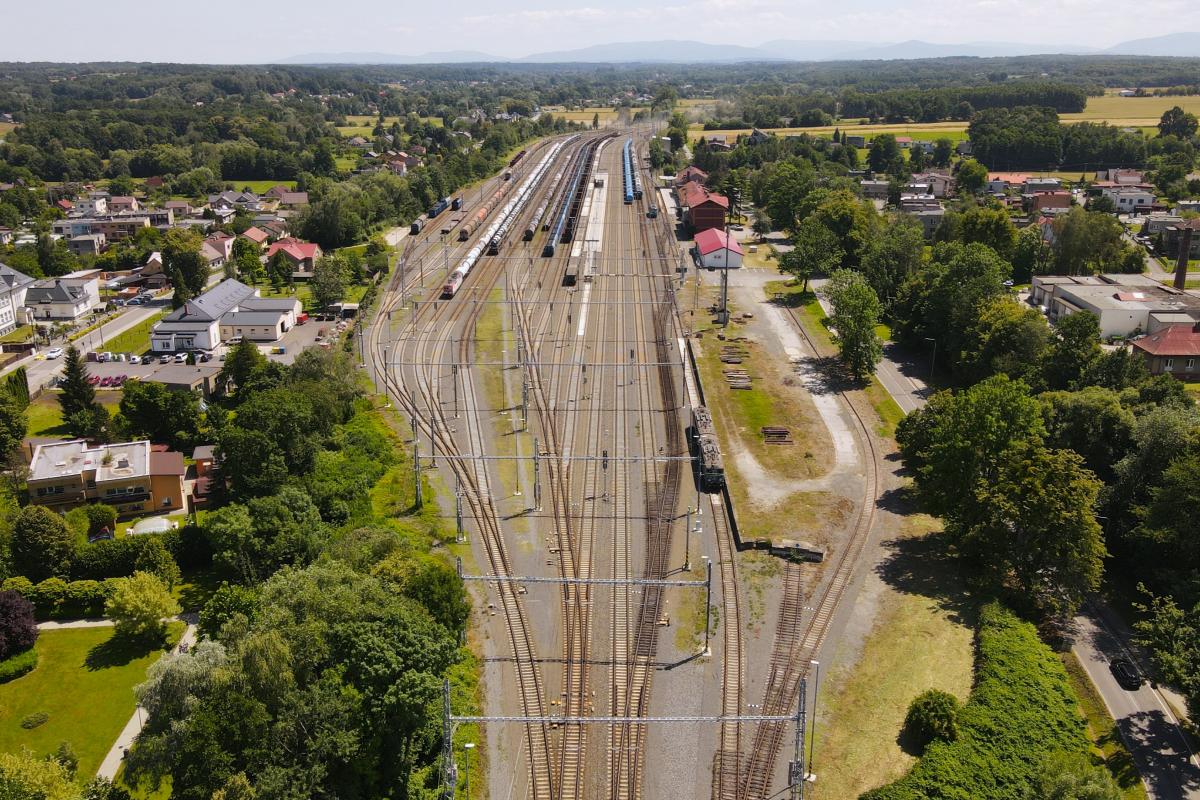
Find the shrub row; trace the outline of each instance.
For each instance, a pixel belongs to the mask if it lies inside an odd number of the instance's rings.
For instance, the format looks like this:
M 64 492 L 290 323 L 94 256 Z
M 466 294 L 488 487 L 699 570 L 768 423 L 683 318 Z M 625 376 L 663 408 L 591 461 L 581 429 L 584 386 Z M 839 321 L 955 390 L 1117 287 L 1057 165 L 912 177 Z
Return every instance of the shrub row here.
M 0 662 L 0 684 L 8 682 L 26 674 L 36 667 L 38 662 L 38 655 L 35 648 L 30 648 L 26 650 Z
M 36 615 L 38 620 L 102 616 L 106 601 L 112 596 L 117 584 L 114 577 L 102 581 L 90 580 L 64 581 L 58 578 L 50 578 L 34 584 L 22 575 L 5 580 L 0 589 L 18 592 L 34 605 Z
M 1041 764 L 1052 752 L 1087 753 L 1089 747 L 1078 705 L 1061 662 L 1039 638 L 1034 627 L 995 602 L 982 609 L 977 637 L 976 684 L 971 696 L 957 716 L 958 734 L 954 741 L 934 741 L 905 778 L 862 795 L 861 800 L 923 800 L 927 798 L 988 798 L 992 800 L 1023 800 L 1030 795 Z

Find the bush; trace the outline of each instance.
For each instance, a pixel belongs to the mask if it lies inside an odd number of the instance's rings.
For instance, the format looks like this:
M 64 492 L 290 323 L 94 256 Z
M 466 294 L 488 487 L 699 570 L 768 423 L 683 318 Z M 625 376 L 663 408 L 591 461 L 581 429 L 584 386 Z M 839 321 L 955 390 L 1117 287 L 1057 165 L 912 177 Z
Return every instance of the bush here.
M 961 704 L 952 694 L 932 688 L 923 693 L 913 700 L 909 707 L 904 724 L 904 735 L 918 753 L 923 753 L 928 745 L 934 740 L 953 741 L 957 736 L 957 717 Z
M 16 591 L 0 591 L 0 662 L 31 648 L 37 639 L 38 632 L 34 616 L 34 608 L 28 599 Z
M 37 609 L 38 616 L 44 618 L 60 616 L 62 612 L 62 607 L 67 595 L 67 583 L 58 577 L 45 579 L 34 586 L 27 598 Z
M 46 712 L 35 712 L 25 716 L 21 721 L 20 724 L 23 729 L 30 730 L 34 729 L 45 723 L 49 717 Z
M 31 602 L 35 611 L 36 618 L 40 620 L 77 617 L 95 617 L 103 614 L 105 603 L 115 590 L 115 579 L 100 581 L 89 580 L 66 582 L 53 578 L 34 585 L 22 577 L 7 579 L 2 586 L 3 590 L 17 592 Z
M 919 798 L 987 798 L 991 800 L 1021 800 L 1034 795 L 1040 767 L 1052 753 L 1086 754 L 1091 746 L 1084 733 L 1084 724 L 1062 663 L 1038 637 L 1035 628 L 995 602 L 981 609 L 977 638 L 976 682 L 972 695 L 956 716 L 958 733 L 954 741 L 934 740 L 907 775 L 893 783 L 862 795 L 863 800 L 915 800 Z
M 26 576 L 32 581 L 53 577 L 66 577 L 75 552 L 75 536 L 61 516 L 43 506 L 31 505 L 21 509 L 14 524 L 11 542 L 11 561 L 15 572 Z
M 13 680 L 26 674 L 34 669 L 38 663 L 38 654 L 35 648 L 31 648 L 0 662 L 0 684 Z

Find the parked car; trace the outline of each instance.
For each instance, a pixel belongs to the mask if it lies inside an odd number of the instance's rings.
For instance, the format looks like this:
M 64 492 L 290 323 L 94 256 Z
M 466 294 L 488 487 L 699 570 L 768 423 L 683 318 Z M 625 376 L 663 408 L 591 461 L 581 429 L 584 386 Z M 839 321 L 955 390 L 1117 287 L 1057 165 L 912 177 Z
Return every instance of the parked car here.
M 126 374 L 120 374 L 114 381 L 114 386 L 121 387 L 127 381 L 128 377 Z
M 172 358 L 171 354 L 162 354 L 159 359 L 159 363 L 163 364 L 167 364 L 171 362 Z
M 202 362 L 206 362 L 210 361 L 212 357 L 211 353 L 206 352 L 202 352 L 198 354 L 197 361 Z
M 47 351 L 45 355 L 46 359 L 56 359 L 62 356 L 64 352 L 63 348 L 59 347 L 54 347 Z
M 129 300 L 126 304 L 128 306 L 139 306 L 144 303 L 143 299 L 139 297 L 134 298 Z
M 307 313 L 302 312 L 297 316 L 296 321 L 296 325 L 302 325 L 306 324 L 309 318 Z
M 100 376 L 96 375 L 89 375 L 88 379 L 88 383 L 93 386 L 97 385 L 101 380 Z
M 182 364 L 187 362 L 188 354 L 186 353 L 177 353 L 174 357 L 175 364 L 176 363 Z
M 129 357 L 129 364 L 141 364 L 142 360 L 140 356 L 135 354 Z
M 104 376 L 101 377 L 98 385 L 101 387 L 108 387 L 112 385 L 113 380 L 113 376 Z
M 1120 685 L 1127 690 L 1134 691 L 1141 687 L 1144 680 L 1137 667 L 1128 660 L 1123 658 L 1117 658 L 1110 663 L 1110 670 Z

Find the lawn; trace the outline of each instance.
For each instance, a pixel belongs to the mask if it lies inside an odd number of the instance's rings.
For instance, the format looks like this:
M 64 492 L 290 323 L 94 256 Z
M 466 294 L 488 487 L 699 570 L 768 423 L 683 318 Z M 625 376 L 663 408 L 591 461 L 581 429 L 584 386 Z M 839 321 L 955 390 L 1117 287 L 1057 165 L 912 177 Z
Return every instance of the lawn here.
M 69 742 L 79 759 L 79 776 L 92 776 L 135 709 L 133 687 L 144 680 L 147 668 L 164 652 L 157 646 L 122 642 L 114 639 L 111 626 L 42 632 L 35 646 L 39 654 L 39 665 L 27 675 L 0 686 L 0 751 L 15 752 L 27 747 L 39 756 L 52 753 L 63 740 Z M 44 723 L 27 731 L 21 724 L 23 719 L 38 712 L 48 715 Z M 182 635 L 183 623 L 171 623 L 168 640 L 173 644 Z
M 161 312 L 150 317 L 131 328 L 113 337 L 106 342 L 106 348 L 115 353 L 128 353 L 140 355 L 149 350 L 151 329 L 166 312 Z
M 269 283 L 262 283 L 254 284 L 255 288 L 259 288 L 260 296 L 265 298 L 288 297 L 294 297 L 301 302 L 303 310 L 310 312 L 315 309 L 315 301 L 313 300 L 311 286 L 305 282 L 296 282 L 292 287 L 284 286 L 281 290 L 277 290 Z M 368 286 L 359 284 L 352 284 L 347 286 L 343 302 L 354 303 L 359 302 L 365 293 Z
M 970 693 L 973 675 L 973 605 L 961 605 L 965 594 L 957 565 L 948 557 L 935 519 L 922 515 L 906 516 L 900 537 L 882 544 L 888 552 L 876 573 L 883 579 L 881 588 L 864 587 L 864 592 L 874 596 L 877 605 L 870 631 L 851 666 L 828 674 L 820 688 L 818 708 L 823 710 L 816 725 L 814 763 L 819 779 L 814 785 L 816 800 L 844 800 L 903 776 L 915 758 L 901 749 L 897 739 L 910 701 L 930 687 L 948 691 L 964 701 Z M 880 582 L 872 575 L 868 583 Z
M 263 194 L 278 185 L 282 185 L 290 189 L 294 189 L 296 185 L 296 181 L 292 180 L 235 180 L 230 182 L 237 190 L 248 189 L 257 194 Z
M 31 402 L 27 410 L 27 436 L 37 438 L 59 437 L 66 438 L 68 434 L 63 423 L 61 407 L 58 401 L 58 393 L 54 391 L 47 391 Z M 116 413 L 119 406 L 117 402 L 102 403 L 111 415 Z
M 16 124 L 14 123 L 0 122 L 0 141 L 4 138 L 7 133 L 16 128 Z
M 0 342 L 6 343 L 27 342 L 33 335 L 33 328 L 29 325 L 21 325 L 0 338 Z

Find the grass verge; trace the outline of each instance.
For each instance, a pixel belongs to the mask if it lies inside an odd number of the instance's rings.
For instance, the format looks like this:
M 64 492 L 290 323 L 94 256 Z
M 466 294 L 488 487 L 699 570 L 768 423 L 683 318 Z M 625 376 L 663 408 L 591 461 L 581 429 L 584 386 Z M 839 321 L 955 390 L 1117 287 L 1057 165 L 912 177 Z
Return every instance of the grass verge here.
M 109 339 L 105 345 L 106 349 L 115 353 L 129 353 L 140 355 L 150 350 L 150 334 L 153 327 L 166 312 L 164 311 L 151 316 L 129 329 Z
M 930 687 L 947 691 L 965 701 L 970 691 L 973 671 L 973 607 L 957 605 L 964 592 L 957 566 L 945 556 L 935 520 L 922 514 L 906 517 L 901 535 L 884 545 L 891 550 L 879 572 L 883 579 L 873 626 L 852 666 L 829 675 L 821 687 L 819 708 L 827 709 L 817 721 L 814 755 L 819 774 L 814 796 L 818 800 L 845 800 L 901 777 L 916 759 L 901 748 L 898 735 L 911 700 Z
M 27 436 L 46 438 L 69 436 L 63 421 L 61 406 L 58 400 L 58 393 L 54 391 L 48 391 L 32 401 L 27 410 Z M 101 403 L 111 414 L 115 414 L 119 408 L 119 403 Z
M 25 676 L 0 686 L 0 750 L 13 753 L 27 747 L 39 756 L 52 753 L 61 742 L 68 740 L 78 757 L 78 773 L 82 776 L 94 775 L 107 752 L 135 709 L 134 686 L 144 680 L 146 669 L 164 653 L 163 648 L 150 644 L 130 644 L 114 638 L 111 626 L 43 631 L 35 646 L 39 657 L 39 665 Z M 22 719 L 39 714 L 46 714 L 45 722 L 30 729 L 21 726 Z M 168 641 L 173 645 L 183 632 L 182 622 L 169 625 Z
M 1071 652 L 1065 652 L 1060 655 L 1072 688 L 1079 701 L 1080 709 L 1086 721 L 1086 733 L 1093 746 L 1092 755 L 1098 761 L 1103 763 L 1121 788 L 1122 796 L 1128 800 L 1145 800 L 1147 794 L 1131 755 L 1123 743 L 1116 725 L 1091 681 L 1075 655 Z

